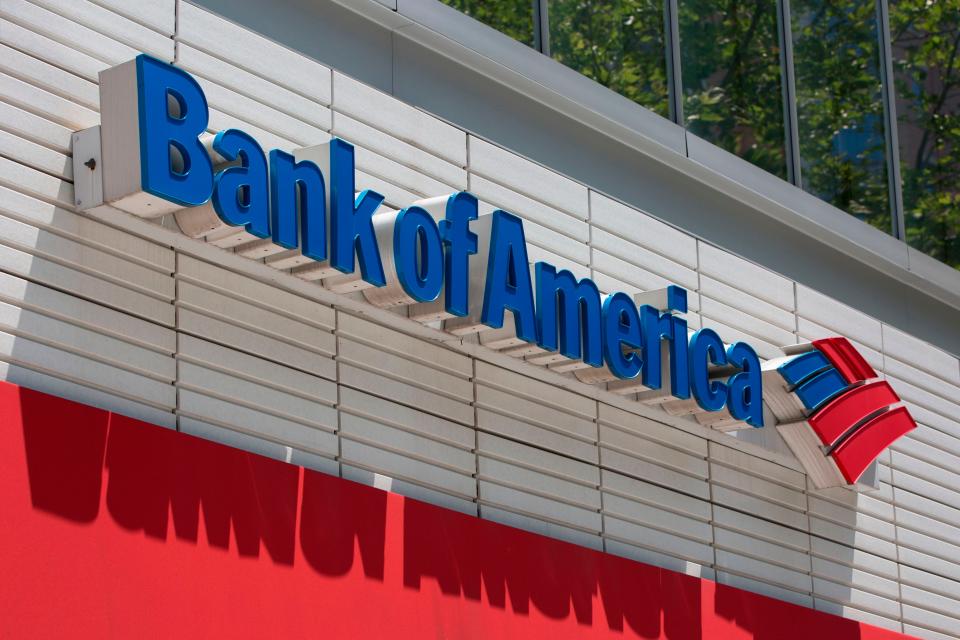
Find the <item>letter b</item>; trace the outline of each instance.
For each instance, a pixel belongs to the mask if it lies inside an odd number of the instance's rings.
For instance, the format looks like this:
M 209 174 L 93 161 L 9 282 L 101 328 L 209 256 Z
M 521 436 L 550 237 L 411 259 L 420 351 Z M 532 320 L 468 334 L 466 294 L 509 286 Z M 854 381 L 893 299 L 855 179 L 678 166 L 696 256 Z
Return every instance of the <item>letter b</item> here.
M 198 83 L 184 71 L 146 55 L 136 57 L 138 86 L 141 184 L 143 191 L 185 207 L 203 204 L 210 198 L 213 188 L 213 164 L 198 137 L 206 131 L 209 116 L 206 99 Z

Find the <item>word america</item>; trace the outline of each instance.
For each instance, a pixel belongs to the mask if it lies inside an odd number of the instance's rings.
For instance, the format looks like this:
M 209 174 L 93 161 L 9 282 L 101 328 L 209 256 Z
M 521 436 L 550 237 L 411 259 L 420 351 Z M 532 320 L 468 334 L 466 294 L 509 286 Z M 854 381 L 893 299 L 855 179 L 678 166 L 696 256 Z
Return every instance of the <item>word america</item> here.
M 354 147 L 335 137 L 328 143 L 329 156 L 313 162 L 276 149 L 266 153 L 252 136 L 236 128 L 217 132 L 209 150 L 204 140 L 209 121 L 208 103 L 198 82 L 185 71 L 142 54 L 127 65 L 130 122 L 140 135 L 111 144 L 140 145 L 129 164 L 139 166 L 138 206 L 154 207 L 155 213 L 210 204 L 221 222 L 284 247 L 344 274 L 353 274 L 358 263 L 363 281 L 382 288 L 394 277 L 411 303 L 441 302 L 446 318 L 461 318 L 476 313 L 478 301 L 471 289 L 471 266 L 486 263 L 479 313 L 479 322 L 496 330 L 512 315 L 517 338 L 595 367 L 607 367 L 618 379 L 638 379 L 651 390 L 669 384 L 670 394 L 683 400 L 692 397 L 706 411 L 728 410 L 733 417 L 756 427 L 763 426 L 761 365 L 754 349 L 741 341 L 726 347 L 717 333 L 707 327 L 688 335 L 687 321 L 671 312 L 687 312 L 686 290 L 672 285 L 661 308 L 637 303 L 624 291 L 602 296 L 595 282 L 539 261 L 530 272 L 522 219 L 501 209 L 493 212 L 488 220 L 478 220 L 478 199 L 467 191 L 451 194 L 437 212 L 415 204 L 396 213 L 392 225 L 392 270 L 386 271 L 374 218 L 385 197 L 371 190 L 355 193 Z M 669 380 L 664 379 L 665 355 L 669 356 Z M 474 231 L 483 222 L 482 242 Z M 486 255 L 476 255 L 487 245 Z

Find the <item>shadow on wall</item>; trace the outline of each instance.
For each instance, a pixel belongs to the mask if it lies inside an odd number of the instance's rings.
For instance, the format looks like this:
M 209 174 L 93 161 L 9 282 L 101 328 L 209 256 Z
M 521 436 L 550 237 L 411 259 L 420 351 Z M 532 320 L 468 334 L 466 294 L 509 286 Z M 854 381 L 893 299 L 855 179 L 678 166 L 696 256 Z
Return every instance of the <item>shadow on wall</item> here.
M 0 518 L 0 549 L 20 551 L 2 562 L 16 579 L 0 582 L 0 605 L 6 620 L 22 620 L 21 635 L 36 635 L 36 623 L 66 625 L 82 620 L 91 635 L 149 628 L 160 634 L 183 619 L 192 634 L 242 635 L 330 632 L 354 637 L 390 631 L 393 637 L 568 637 L 633 635 L 646 638 L 807 638 L 814 632 L 824 637 L 879 638 L 885 635 L 852 622 L 485 521 L 11 385 L 0 382 L 0 482 L 5 512 Z

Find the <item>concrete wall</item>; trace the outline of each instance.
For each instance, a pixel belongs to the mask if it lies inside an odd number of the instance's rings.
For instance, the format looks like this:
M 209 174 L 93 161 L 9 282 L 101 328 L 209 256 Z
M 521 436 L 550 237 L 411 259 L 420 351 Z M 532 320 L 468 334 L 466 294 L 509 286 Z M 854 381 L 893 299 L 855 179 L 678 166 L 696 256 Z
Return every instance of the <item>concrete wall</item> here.
M 960 631 L 960 365 L 957 358 L 825 295 L 710 245 L 322 65 L 186 3 L 68 0 L 2 0 L 0 18 L 0 376 L 10 381 L 501 522 L 929 638 L 955 637 Z M 779 346 L 829 334 L 847 335 L 905 399 L 921 426 L 881 456 L 879 491 L 813 490 L 798 462 L 787 455 L 743 441 L 554 372 L 326 289 L 254 259 L 182 236 L 169 219 L 155 225 L 114 210 L 92 219 L 73 207 L 71 132 L 99 123 L 97 72 L 144 51 L 176 62 L 200 78 L 212 107 L 212 128 L 239 126 L 268 146 L 289 149 L 326 140 L 331 132 L 357 144 L 358 186 L 377 189 L 394 205 L 467 187 L 489 207 L 501 206 L 525 218 L 532 256 L 593 276 L 603 289 L 646 290 L 674 281 L 691 291 L 691 324 L 715 327 L 726 340 L 747 339 L 769 358 Z

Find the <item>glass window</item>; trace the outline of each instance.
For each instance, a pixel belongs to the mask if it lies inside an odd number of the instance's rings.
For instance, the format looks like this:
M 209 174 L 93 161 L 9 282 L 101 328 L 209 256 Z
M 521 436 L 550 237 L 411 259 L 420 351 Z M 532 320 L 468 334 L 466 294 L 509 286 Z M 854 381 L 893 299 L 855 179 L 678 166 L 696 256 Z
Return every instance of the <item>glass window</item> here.
M 534 4 L 532 0 L 440 0 L 445 4 L 452 7 L 497 30 L 529 46 L 534 46 Z
M 884 231 L 891 232 L 891 221 L 876 6 L 875 0 L 791 0 L 802 187 L 806 190 Z
M 952 266 L 960 268 L 960 0 L 893 0 L 889 3 L 894 67 L 906 239 L 913 246 Z
M 664 30 L 664 0 L 550 0 L 548 7 L 550 53 L 558 61 L 643 106 L 665 117 L 669 117 L 669 97 Z
M 785 141 L 778 19 L 776 0 L 678 0 L 684 121 L 690 131 L 780 177 L 786 177 Z

